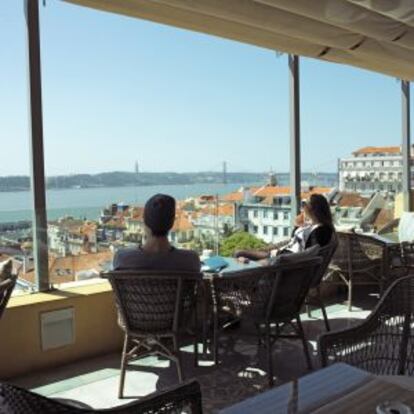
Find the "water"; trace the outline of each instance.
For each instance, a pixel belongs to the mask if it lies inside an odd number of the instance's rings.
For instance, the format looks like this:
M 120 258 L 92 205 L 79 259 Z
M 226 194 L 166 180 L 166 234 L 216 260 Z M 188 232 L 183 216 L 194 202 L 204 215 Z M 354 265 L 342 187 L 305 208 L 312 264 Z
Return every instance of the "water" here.
M 161 192 L 169 194 L 178 199 L 182 199 L 203 194 L 217 194 L 221 195 L 238 189 L 242 186 L 257 185 L 263 185 L 263 183 L 237 183 L 223 184 L 213 183 L 209 184 L 173 185 L 163 185 L 136 187 L 132 186 L 124 187 L 75 189 L 51 189 L 47 191 L 48 220 L 53 220 L 63 216 L 68 215 L 78 218 L 98 219 L 101 209 L 112 203 L 123 202 L 127 204 L 143 205 L 148 198 L 154 194 Z M 0 192 L 0 223 L 32 219 L 31 192 L 21 191 L 23 192 Z M 319 185 L 331 187 L 336 185 L 336 174 L 328 173 L 320 175 L 306 173 L 301 177 L 311 185 Z M 278 185 L 289 185 L 289 174 L 278 174 Z
M 147 199 L 156 193 L 163 192 L 171 195 L 178 199 L 184 199 L 191 196 L 195 196 L 203 194 L 224 194 L 238 189 L 249 184 L 244 183 L 218 184 L 173 185 L 168 185 L 136 187 L 99 188 L 77 189 L 47 190 L 47 197 L 48 219 L 53 220 L 66 215 L 70 215 L 74 217 L 85 217 L 89 219 L 97 219 L 102 208 L 112 203 L 123 202 L 127 204 L 143 205 Z M 31 192 L 0 192 L 0 222 L 11 222 L 21 220 L 30 220 L 32 217 L 31 200 Z

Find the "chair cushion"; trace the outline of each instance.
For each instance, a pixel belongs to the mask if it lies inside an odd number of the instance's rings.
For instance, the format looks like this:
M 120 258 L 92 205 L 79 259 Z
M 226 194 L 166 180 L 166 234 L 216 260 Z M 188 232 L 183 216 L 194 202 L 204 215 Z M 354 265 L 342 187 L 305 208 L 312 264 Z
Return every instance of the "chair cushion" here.
M 317 244 L 307 249 L 302 252 L 296 253 L 287 253 L 281 254 L 270 260 L 272 265 L 281 264 L 288 264 L 310 259 L 318 255 L 320 248 Z
M 0 282 L 1 282 L 7 279 L 11 278 L 12 272 L 12 260 L 10 259 L 8 259 L 0 263 Z

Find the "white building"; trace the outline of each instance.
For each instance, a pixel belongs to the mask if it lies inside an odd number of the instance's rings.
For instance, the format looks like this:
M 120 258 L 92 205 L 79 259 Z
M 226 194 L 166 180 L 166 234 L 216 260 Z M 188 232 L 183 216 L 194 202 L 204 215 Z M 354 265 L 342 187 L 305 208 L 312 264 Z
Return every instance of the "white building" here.
M 96 225 L 92 222 L 75 219 L 71 217 L 65 217 L 56 221 L 48 222 L 48 249 L 59 256 L 78 255 L 84 252 L 97 252 L 97 242 Z
M 252 190 L 249 197 L 245 197 L 244 201 L 239 204 L 237 212 L 236 221 L 241 229 L 254 235 L 267 243 L 276 243 L 290 237 L 292 220 L 291 215 L 291 205 L 290 188 L 271 185 Z M 302 189 L 302 198 L 307 199 L 312 192 L 329 195 L 330 189 L 322 187 L 320 188 Z
M 223 235 L 234 230 L 235 226 L 235 214 L 236 208 L 234 203 L 222 203 L 217 206 L 213 205 L 207 206 L 200 211 L 192 218 L 192 223 L 196 231 L 197 236 L 204 235 L 208 237 L 216 237 L 218 231 L 219 235 Z
M 396 146 L 392 147 L 365 147 L 353 152 L 351 157 L 340 159 L 338 167 L 339 173 L 339 187 L 340 191 L 355 191 L 364 193 L 383 192 L 401 192 L 402 188 L 402 156 L 400 147 Z

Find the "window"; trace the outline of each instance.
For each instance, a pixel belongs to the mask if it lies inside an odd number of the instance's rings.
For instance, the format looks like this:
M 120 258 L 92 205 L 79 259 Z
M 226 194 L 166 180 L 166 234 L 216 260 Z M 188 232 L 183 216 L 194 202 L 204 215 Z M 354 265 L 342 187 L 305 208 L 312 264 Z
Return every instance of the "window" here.
M 273 235 L 276 236 L 278 235 L 278 228 L 277 227 L 273 227 Z
M 256 226 L 253 226 L 253 233 L 256 234 L 258 233 L 258 226 L 254 225 Z
M 283 230 L 283 236 L 289 236 L 289 229 L 288 227 L 284 227 Z
M 263 226 L 263 234 L 266 235 L 268 234 L 268 226 L 264 225 L 266 226 Z
M 263 218 L 267 218 L 268 217 L 268 213 L 267 209 L 264 209 L 263 212 Z
M 274 210 L 273 213 L 273 219 L 276 220 L 278 219 L 278 212 Z
M 254 210 L 253 213 L 253 215 L 256 219 L 258 216 L 258 210 Z
M 246 223 L 244 226 L 244 231 L 247 232 L 249 231 L 249 227 Z
M 284 220 L 288 220 L 289 218 L 289 212 L 285 211 L 283 213 L 283 218 Z

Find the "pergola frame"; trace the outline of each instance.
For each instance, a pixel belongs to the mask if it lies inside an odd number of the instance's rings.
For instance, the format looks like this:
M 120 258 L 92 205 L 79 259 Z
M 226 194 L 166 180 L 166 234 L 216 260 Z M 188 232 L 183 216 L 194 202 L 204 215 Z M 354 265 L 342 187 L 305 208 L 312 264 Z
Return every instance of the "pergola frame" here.
M 48 265 L 47 230 L 46 197 L 43 134 L 42 95 L 39 24 L 39 0 L 25 0 L 25 9 L 27 28 L 29 95 L 30 141 L 31 145 L 31 187 L 33 203 L 33 245 L 35 264 L 36 286 L 39 291 L 46 291 L 50 288 Z M 300 146 L 300 95 L 299 72 L 299 57 L 295 55 L 289 55 L 290 103 L 290 168 L 291 206 L 292 220 L 300 210 L 301 183 Z M 410 81 L 401 80 L 402 98 L 402 147 L 403 169 L 403 197 L 404 211 L 411 211 L 411 175 L 410 112 Z

